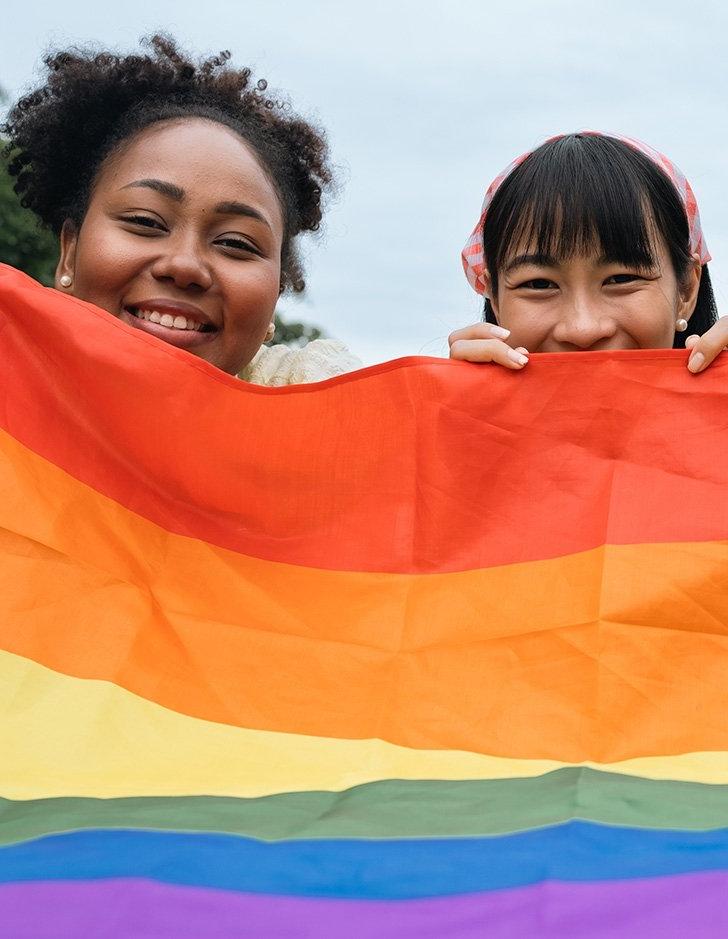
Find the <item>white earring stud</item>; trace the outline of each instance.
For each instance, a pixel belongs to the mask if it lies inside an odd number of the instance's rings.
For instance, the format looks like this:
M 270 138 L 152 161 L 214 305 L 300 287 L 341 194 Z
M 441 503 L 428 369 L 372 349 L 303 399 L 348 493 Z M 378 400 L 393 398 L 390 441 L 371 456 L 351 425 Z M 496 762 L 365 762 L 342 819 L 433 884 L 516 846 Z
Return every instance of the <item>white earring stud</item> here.
M 687 330 L 688 326 L 688 321 L 683 318 L 678 318 L 675 324 L 675 328 L 676 332 L 683 332 Z
M 61 286 L 66 287 L 70 287 L 72 283 L 72 278 L 69 274 L 65 274 L 60 277 L 60 282 Z

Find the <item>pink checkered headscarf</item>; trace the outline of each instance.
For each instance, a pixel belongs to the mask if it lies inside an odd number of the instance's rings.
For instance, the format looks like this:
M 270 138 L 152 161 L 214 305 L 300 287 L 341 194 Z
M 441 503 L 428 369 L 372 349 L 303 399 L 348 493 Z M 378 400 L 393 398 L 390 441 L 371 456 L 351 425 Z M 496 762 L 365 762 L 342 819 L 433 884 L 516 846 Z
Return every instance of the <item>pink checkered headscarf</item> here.
M 684 206 L 688 221 L 690 237 L 690 251 L 699 255 L 701 264 L 706 264 L 711 258 L 702 233 L 699 212 L 695 196 L 689 182 L 677 166 L 665 156 L 644 143 L 635 139 L 615 134 L 603 134 L 597 131 L 583 131 L 584 135 L 608 136 L 621 141 L 648 157 L 664 172 L 673 183 Z M 531 150 L 518 157 L 494 179 L 486 191 L 479 219 L 462 252 L 462 261 L 465 273 L 469 283 L 479 294 L 485 294 L 485 277 L 486 273 L 482 232 L 487 212 L 495 194 L 505 179 L 535 151 Z M 557 135 L 548 139 L 547 143 L 560 139 L 565 135 Z

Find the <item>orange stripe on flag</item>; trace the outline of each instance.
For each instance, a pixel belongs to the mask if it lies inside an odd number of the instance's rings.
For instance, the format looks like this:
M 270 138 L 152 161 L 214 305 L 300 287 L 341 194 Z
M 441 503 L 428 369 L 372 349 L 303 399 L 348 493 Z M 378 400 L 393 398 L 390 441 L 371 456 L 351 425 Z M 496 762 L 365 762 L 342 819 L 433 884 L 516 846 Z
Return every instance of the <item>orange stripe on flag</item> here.
M 601 762 L 702 750 L 728 750 L 728 684 L 725 679 L 728 547 L 723 543 L 611 546 L 557 559 L 459 573 L 426 575 L 352 573 L 303 568 L 255 559 L 164 531 L 77 481 L 2 433 L 0 440 L 0 647 L 76 677 L 105 679 L 178 712 L 242 727 L 342 738 L 379 738 L 408 747 L 464 750 L 507 757 Z

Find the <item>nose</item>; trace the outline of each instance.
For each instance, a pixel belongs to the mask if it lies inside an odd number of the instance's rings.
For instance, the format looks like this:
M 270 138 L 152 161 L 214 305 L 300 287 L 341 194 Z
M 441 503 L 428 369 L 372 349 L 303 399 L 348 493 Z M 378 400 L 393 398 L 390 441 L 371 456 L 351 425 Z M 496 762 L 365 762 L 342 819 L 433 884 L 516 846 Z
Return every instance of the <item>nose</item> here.
M 617 324 L 610 310 L 605 308 L 595 297 L 579 294 L 565 299 L 560 317 L 552 333 L 554 339 L 564 345 L 587 350 L 613 337 L 618 329 Z
M 169 237 L 164 244 L 164 249 L 159 255 L 152 266 L 152 273 L 156 280 L 170 282 L 183 290 L 208 290 L 212 284 L 212 275 L 203 250 L 192 235 L 181 235 Z

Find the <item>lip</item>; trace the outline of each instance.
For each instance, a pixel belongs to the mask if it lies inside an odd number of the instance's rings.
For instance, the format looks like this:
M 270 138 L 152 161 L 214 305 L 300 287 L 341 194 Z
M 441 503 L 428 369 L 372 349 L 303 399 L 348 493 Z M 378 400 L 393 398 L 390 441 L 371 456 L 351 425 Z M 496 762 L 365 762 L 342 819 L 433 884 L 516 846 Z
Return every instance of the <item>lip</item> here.
M 219 334 L 220 328 L 209 315 L 198 307 L 185 302 L 166 298 L 145 299 L 127 303 L 122 308 L 120 318 L 127 324 L 175 346 L 185 349 L 192 349 L 209 343 Z M 210 327 L 210 331 L 182 330 L 168 327 L 138 318 L 129 312 L 129 308 L 155 310 L 161 314 L 181 315 Z

